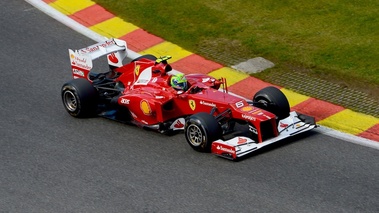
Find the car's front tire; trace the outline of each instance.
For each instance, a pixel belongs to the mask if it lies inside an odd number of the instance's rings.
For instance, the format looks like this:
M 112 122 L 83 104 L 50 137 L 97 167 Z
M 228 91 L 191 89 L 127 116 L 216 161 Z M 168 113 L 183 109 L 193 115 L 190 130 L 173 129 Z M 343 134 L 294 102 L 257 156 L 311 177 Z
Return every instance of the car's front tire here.
M 74 117 L 88 117 L 96 115 L 98 97 L 98 93 L 97 91 L 88 80 L 81 78 L 77 78 L 79 79 L 74 79 L 66 83 L 62 87 L 61 94 L 64 107 L 69 114 Z
M 188 143 L 194 150 L 202 152 L 210 152 L 212 143 L 216 140 L 222 136 L 222 131 L 217 121 L 213 116 L 209 114 L 204 112 L 200 112 L 189 117 L 186 121 L 184 130 L 186 139 Z

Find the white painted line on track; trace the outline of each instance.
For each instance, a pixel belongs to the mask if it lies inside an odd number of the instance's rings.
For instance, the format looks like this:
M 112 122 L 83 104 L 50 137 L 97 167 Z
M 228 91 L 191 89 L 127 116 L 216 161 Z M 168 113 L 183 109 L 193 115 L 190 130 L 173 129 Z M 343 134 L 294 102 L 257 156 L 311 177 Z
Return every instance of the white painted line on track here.
M 43 12 L 74 30 L 93 40 L 97 42 L 102 42 L 108 39 L 91 30 L 56 10 L 41 0 L 24 0 Z M 374 141 L 360 137 L 345 133 L 340 132 L 323 126 L 320 126 L 314 130 L 322 134 L 326 135 L 353 143 L 372 148 L 379 150 L 379 142 Z M 141 56 L 140 54 L 128 49 L 128 58 L 132 59 Z M 173 73 L 181 73 L 176 70 L 172 70 Z
M 338 131 L 327 127 L 321 126 L 318 127 L 313 130 L 316 131 L 322 134 L 330 136 L 334 138 L 357 144 L 368 147 L 372 148 L 377 149 L 379 150 L 379 142 L 378 142 L 364 138 L 357 136 L 341 132 Z
M 108 39 L 91 30 L 58 11 L 47 4 L 41 0 L 24 0 L 43 12 L 60 22 L 72 29 L 97 42 L 101 42 L 106 40 Z M 132 58 L 136 58 L 140 56 L 140 54 L 130 50 L 128 50 L 128 57 Z

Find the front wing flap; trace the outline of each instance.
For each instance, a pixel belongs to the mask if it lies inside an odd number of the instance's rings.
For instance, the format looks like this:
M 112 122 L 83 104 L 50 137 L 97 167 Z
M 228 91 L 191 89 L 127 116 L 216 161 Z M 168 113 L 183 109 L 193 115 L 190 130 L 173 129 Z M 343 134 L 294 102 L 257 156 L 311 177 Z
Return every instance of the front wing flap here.
M 225 141 L 220 139 L 213 142 L 212 145 L 211 152 L 216 155 L 222 157 L 232 160 L 235 160 L 239 158 L 255 151 L 261 148 L 279 141 L 292 136 L 308 131 L 316 127 L 315 119 L 312 117 L 292 111 L 289 117 L 279 121 L 278 125 L 278 129 L 279 135 L 275 137 L 262 142 L 263 143 L 258 143 L 250 138 L 243 136 L 238 136 L 231 139 Z

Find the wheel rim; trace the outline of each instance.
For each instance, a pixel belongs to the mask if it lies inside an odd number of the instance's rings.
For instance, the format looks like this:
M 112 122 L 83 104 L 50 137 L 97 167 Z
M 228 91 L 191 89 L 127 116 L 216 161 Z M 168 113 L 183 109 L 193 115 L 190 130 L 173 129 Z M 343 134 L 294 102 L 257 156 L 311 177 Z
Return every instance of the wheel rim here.
M 77 108 L 77 101 L 76 96 L 72 93 L 74 92 L 69 91 L 65 91 L 63 97 L 65 106 L 69 111 L 74 112 Z
M 197 125 L 193 124 L 192 124 L 188 126 L 187 131 L 187 137 L 189 142 L 194 146 L 200 146 L 202 144 L 203 138 L 203 134 L 201 130 Z
M 266 106 L 268 106 L 269 102 L 267 100 L 263 99 L 260 99 L 256 102 L 264 104 Z

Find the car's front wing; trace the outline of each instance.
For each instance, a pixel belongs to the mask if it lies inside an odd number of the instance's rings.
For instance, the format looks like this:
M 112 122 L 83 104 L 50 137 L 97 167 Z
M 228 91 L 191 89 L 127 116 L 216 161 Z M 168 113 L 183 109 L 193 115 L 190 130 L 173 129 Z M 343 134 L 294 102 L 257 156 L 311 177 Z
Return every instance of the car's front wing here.
M 264 141 L 260 143 L 258 143 L 250 138 L 243 136 L 238 136 L 231 139 L 225 141 L 220 139 L 213 142 L 212 145 L 211 152 L 215 155 L 233 160 L 235 160 L 268 145 L 279 141 L 292 136 L 303 132 L 308 131 L 316 127 L 315 119 L 312 117 L 295 112 L 291 112 L 290 116 L 278 122 L 278 130 L 279 134 L 278 136 Z

